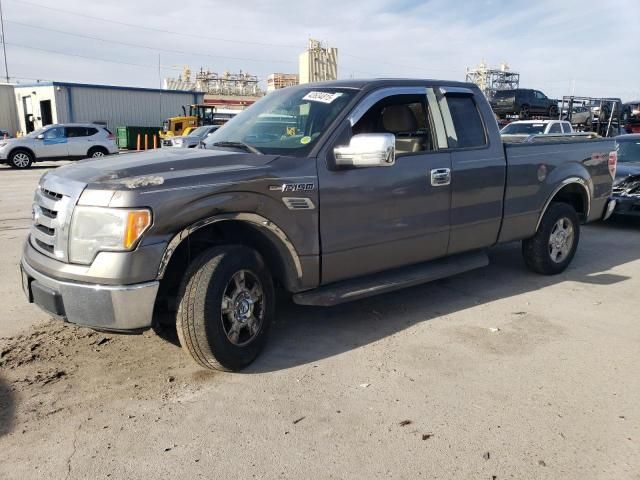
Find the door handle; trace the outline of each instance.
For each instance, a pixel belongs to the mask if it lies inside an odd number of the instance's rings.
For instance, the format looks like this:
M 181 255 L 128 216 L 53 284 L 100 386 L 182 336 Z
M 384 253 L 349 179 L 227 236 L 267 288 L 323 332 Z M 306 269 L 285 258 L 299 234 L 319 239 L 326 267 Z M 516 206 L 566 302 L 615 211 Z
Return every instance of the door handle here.
M 431 170 L 430 174 L 431 178 L 431 186 L 445 186 L 451 184 L 451 173 L 449 168 L 440 168 Z

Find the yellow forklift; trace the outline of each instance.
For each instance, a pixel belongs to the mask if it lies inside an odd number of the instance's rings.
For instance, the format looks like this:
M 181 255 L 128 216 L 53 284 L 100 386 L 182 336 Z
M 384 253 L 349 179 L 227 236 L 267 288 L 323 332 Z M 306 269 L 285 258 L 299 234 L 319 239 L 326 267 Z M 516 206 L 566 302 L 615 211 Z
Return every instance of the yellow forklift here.
M 193 104 L 189 106 L 189 111 L 188 115 L 185 106 L 182 105 L 183 115 L 169 118 L 163 122 L 163 129 L 159 133 L 160 138 L 163 139 L 167 137 L 187 135 L 192 130 L 200 126 L 214 124 L 214 120 L 216 111 L 216 107 L 211 105 L 201 104 Z

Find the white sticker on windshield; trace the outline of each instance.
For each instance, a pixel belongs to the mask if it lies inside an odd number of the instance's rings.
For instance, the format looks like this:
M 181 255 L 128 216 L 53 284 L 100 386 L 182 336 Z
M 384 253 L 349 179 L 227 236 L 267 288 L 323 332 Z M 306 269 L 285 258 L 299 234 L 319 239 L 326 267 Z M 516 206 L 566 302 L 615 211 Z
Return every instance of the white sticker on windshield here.
M 312 91 L 303 97 L 303 100 L 307 100 L 312 101 L 328 104 L 332 103 L 335 99 L 339 98 L 342 94 L 341 92 L 332 93 L 317 91 Z

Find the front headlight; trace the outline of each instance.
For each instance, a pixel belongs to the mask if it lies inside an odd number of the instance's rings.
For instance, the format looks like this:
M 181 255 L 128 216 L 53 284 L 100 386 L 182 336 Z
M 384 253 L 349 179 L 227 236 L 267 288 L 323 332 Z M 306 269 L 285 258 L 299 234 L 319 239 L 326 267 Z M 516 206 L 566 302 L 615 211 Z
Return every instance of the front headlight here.
M 133 248 L 146 230 L 150 227 L 152 220 L 151 210 L 145 209 L 123 209 L 81 206 L 77 206 L 74 211 L 71 223 L 69 241 L 69 260 L 73 263 L 90 264 L 99 251 L 127 251 Z
M 179 139 L 174 139 L 173 142 L 174 146 L 181 147 L 182 147 L 183 143 L 183 139 L 181 139 L 177 138 Z

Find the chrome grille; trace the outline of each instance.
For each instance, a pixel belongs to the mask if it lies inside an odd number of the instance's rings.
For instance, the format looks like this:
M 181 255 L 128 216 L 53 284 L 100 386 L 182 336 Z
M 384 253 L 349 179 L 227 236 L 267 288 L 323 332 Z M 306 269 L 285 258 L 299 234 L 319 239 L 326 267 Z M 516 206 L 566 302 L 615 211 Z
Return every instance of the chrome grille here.
M 70 180 L 58 178 L 45 174 L 35 193 L 33 208 L 33 224 L 30 231 L 31 245 L 42 254 L 67 262 L 68 233 L 74 206 L 86 184 Z

